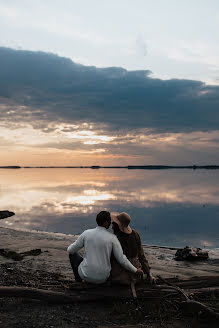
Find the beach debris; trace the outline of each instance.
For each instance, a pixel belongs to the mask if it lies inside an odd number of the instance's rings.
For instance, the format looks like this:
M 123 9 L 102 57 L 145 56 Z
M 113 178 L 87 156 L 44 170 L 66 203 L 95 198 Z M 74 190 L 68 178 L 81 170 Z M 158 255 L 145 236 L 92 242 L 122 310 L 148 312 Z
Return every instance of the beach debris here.
M 138 303 L 136 303 L 136 299 L 133 300 L 133 296 L 128 289 L 123 286 L 115 286 L 107 284 L 103 284 L 99 286 L 94 285 L 91 289 L 89 284 L 83 283 L 75 283 L 75 288 L 67 291 L 60 288 L 62 284 L 56 282 L 58 286 L 40 286 L 39 281 L 35 288 L 29 284 L 26 286 L 16 285 L 0 286 L 0 297 L 20 297 L 40 300 L 52 304 L 68 304 L 100 301 L 107 300 L 113 302 L 117 301 L 118 308 L 120 313 L 124 307 L 124 302 L 126 302 L 125 312 L 130 311 L 130 302 L 134 301 L 133 305 L 135 305 L 135 315 L 138 315 L 138 309 L 144 311 L 143 304 L 139 302 L 150 302 L 150 306 L 154 300 L 157 309 L 158 304 L 159 308 L 166 311 L 166 313 L 171 313 L 177 315 L 191 315 L 198 318 L 201 322 L 202 319 L 209 321 L 218 321 L 219 317 L 218 307 L 215 308 L 216 302 L 212 305 L 207 301 L 210 297 L 206 296 L 201 302 L 198 296 L 195 295 L 201 291 L 192 289 L 192 293 L 187 289 L 186 291 L 165 279 L 162 279 L 159 275 L 159 279 L 164 283 L 153 287 L 148 285 L 141 285 L 138 290 L 139 296 Z M 210 293 L 212 299 L 216 301 L 218 300 L 217 296 L 213 299 L 212 289 Z M 218 295 L 218 289 L 215 289 L 215 296 Z M 120 307 L 118 301 L 123 302 Z M 205 299 L 208 304 L 204 304 Z
M 219 316 L 218 298 L 219 292 L 219 276 L 198 276 L 183 280 L 176 278 L 169 278 L 163 279 L 160 275 L 157 285 L 153 286 L 143 280 L 134 286 L 138 296 L 137 300 L 133 298 L 133 295 L 127 286 L 109 283 L 109 281 L 100 285 L 94 285 L 84 282 L 80 283 L 72 281 L 72 278 L 64 276 L 57 272 L 49 272 L 42 270 L 38 267 L 37 271 L 30 269 L 28 263 L 26 267 L 16 262 L 8 264 L 0 264 L 0 297 L 3 303 L 5 297 L 15 297 L 25 299 L 34 299 L 45 302 L 48 304 L 62 304 L 69 305 L 69 309 L 72 309 L 72 303 L 79 307 L 81 303 L 92 304 L 95 302 L 107 302 L 113 305 L 112 313 L 120 320 L 127 319 L 145 323 L 145 320 L 152 320 L 161 316 L 162 321 L 172 317 L 182 318 L 190 316 L 199 321 L 218 322 Z M 9 273 L 8 268 L 14 269 Z M 215 327 L 210 324 L 207 327 Z M 200 284 L 199 289 L 196 283 Z M 206 288 L 207 286 L 212 288 Z
M 28 251 L 20 253 L 18 253 L 14 251 L 2 249 L 0 249 L 0 255 L 6 258 L 11 259 L 15 261 L 19 261 L 23 260 L 24 257 L 29 256 L 37 256 L 41 254 L 41 249 L 35 249 Z
M 181 288 L 169 282 L 165 279 L 160 276 L 157 277 L 161 280 L 161 281 L 177 291 L 181 296 L 180 308 L 181 308 L 183 314 L 186 315 L 194 315 L 199 317 L 199 319 L 203 319 L 201 318 L 203 317 L 209 321 L 218 321 L 219 317 L 219 313 L 217 310 L 210 308 L 212 307 L 207 306 L 199 301 L 192 299 L 190 299 L 194 297 L 194 293 L 190 293 L 186 292 Z
M 2 211 L 0 211 L 0 220 L 3 219 L 16 215 L 14 214 L 16 213 L 6 210 Z
M 203 250 L 200 248 L 192 248 L 188 246 L 187 246 L 182 249 L 178 249 L 175 254 L 175 260 L 180 261 L 185 261 L 183 260 L 189 261 L 206 260 L 209 258 L 208 251 L 204 250 Z
M 131 283 L 131 289 L 133 298 L 136 299 L 137 297 L 135 286 L 134 280 L 132 280 Z

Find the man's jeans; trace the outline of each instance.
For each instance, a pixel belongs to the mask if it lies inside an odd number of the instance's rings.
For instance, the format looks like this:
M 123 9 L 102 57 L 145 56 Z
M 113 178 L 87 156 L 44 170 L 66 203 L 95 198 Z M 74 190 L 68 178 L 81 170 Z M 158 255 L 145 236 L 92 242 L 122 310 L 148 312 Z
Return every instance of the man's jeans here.
M 83 260 L 83 258 L 79 253 L 75 253 L 73 254 L 69 254 L 70 263 L 72 267 L 74 273 L 75 279 L 77 282 L 81 282 L 82 281 L 81 277 L 80 277 L 78 272 L 78 268 L 80 264 Z

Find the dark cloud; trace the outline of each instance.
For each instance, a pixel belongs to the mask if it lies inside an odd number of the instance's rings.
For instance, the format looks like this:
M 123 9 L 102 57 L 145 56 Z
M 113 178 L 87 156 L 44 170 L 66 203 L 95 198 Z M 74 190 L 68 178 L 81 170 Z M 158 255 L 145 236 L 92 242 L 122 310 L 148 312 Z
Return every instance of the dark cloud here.
M 110 130 L 121 129 L 149 128 L 164 132 L 169 131 L 201 131 L 217 130 L 219 125 L 219 86 L 207 86 L 200 81 L 170 79 L 166 81 L 150 77 L 150 71 L 129 71 L 118 67 L 104 68 L 88 67 L 77 64 L 68 59 L 49 53 L 16 50 L 0 47 L 0 99 L 2 104 L 6 105 L 8 109 L 1 109 L 1 117 L 17 117 L 17 119 L 32 122 L 40 120 L 54 120 L 73 123 L 84 122 L 105 123 Z M 5 114 L 11 108 L 16 112 Z

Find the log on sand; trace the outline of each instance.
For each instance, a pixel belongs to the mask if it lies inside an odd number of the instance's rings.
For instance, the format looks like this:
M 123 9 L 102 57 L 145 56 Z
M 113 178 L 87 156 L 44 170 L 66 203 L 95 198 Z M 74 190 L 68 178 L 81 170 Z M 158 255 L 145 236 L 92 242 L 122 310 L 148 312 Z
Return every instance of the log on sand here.
M 72 283 L 70 287 L 67 287 L 64 291 L 43 289 L 26 287 L 10 286 L 0 286 L 0 297 L 22 297 L 42 300 L 53 303 L 65 303 L 95 301 L 102 300 L 102 299 L 110 301 L 114 299 L 120 300 L 125 299 L 131 299 L 137 297 L 138 299 L 163 298 L 170 295 L 174 295 L 182 298 L 183 302 L 191 299 L 186 295 L 204 295 L 204 293 L 212 295 L 219 295 L 219 288 L 187 289 L 186 291 L 174 285 L 157 285 L 151 286 L 144 283 L 135 286 L 136 296 L 133 292 L 133 286 L 112 285 L 107 283 L 100 285 L 94 285 L 83 283 Z
M 150 286 L 143 282 L 136 286 L 136 296 L 133 292 L 133 286 L 112 285 L 108 283 L 101 285 L 94 285 L 83 283 L 72 283 L 70 287 L 64 291 L 58 291 L 16 286 L 12 287 L 2 286 L 0 288 L 0 297 L 13 297 L 35 299 L 47 302 L 48 303 L 59 304 L 101 301 L 126 300 L 135 298 L 149 300 L 156 299 L 161 301 L 167 299 L 172 302 L 174 306 L 179 305 L 179 310 L 181 309 L 184 314 L 190 314 L 204 317 L 210 320 L 219 320 L 219 313 L 210 307 L 194 299 L 196 295 L 204 294 L 204 289 L 209 297 L 209 289 L 211 295 L 219 296 L 219 288 L 204 288 L 194 289 L 191 282 L 192 289 L 188 289 L 184 290 L 176 285 L 165 280 L 159 277 L 163 284 L 163 285 Z M 210 279 L 205 279 L 205 281 Z
M 188 289 L 193 288 L 193 289 L 197 288 L 214 287 L 219 286 L 219 276 L 204 276 L 200 277 L 193 277 L 188 280 L 179 280 L 173 283 L 178 287 Z M 168 281 L 168 279 L 165 280 Z
M 214 310 L 200 302 L 195 300 L 190 299 L 188 294 L 182 289 L 180 287 L 176 286 L 162 278 L 161 276 L 158 276 L 160 280 L 167 284 L 169 286 L 174 289 L 180 294 L 182 299 L 181 306 L 182 312 L 187 315 L 191 314 L 196 315 L 200 318 L 203 317 L 208 320 L 211 321 L 218 321 L 219 319 L 219 312 L 214 311 Z M 194 297 L 194 290 L 192 296 Z M 218 291 L 217 289 L 217 293 L 218 295 Z
M 219 320 L 219 313 L 214 311 L 214 310 L 200 302 L 192 300 L 185 300 L 187 301 L 182 301 L 181 306 L 182 312 L 187 315 L 197 315 L 201 318 L 203 318 L 211 320 Z
M 81 302 L 79 301 L 86 302 L 96 300 L 98 300 L 98 295 L 81 295 L 76 293 L 72 293 L 68 295 L 68 293 L 54 291 L 34 288 L 24 287 L 12 287 L 2 286 L 4 287 L 0 287 L 0 297 L 11 297 L 26 298 L 40 300 L 50 303 L 54 304 L 58 304 L 63 303 L 63 304 L 68 303 Z
M 115 289 L 111 287 L 109 288 L 102 288 L 102 290 L 86 289 L 79 291 L 78 289 L 65 292 L 54 291 L 35 288 L 24 287 L 10 286 L 0 286 L 0 297 L 14 297 L 34 299 L 45 301 L 49 303 L 65 303 L 84 302 L 104 300 L 121 299 L 131 299 L 133 296 L 130 290 L 124 291 L 117 287 Z M 173 292 L 173 290 L 169 288 L 160 289 L 158 286 L 153 289 L 145 290 L 144 295 L 139 297 L 142 298 L 159 297 L 168 293 Z

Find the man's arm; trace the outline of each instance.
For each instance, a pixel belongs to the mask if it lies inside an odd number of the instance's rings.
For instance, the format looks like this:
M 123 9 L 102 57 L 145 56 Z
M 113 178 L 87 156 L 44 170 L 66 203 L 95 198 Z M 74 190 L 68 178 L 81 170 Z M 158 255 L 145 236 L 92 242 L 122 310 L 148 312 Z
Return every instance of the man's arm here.
M 138 271 L 136 267 L 135 268 L 123 253 L 123 251 L 120 243 L 116 237 L 114 238 L 113 239 L 113 253 L 115 257 L 119 264 L 125 268 L 125 269 L 134 273 L 136 273 Z
M 82 247 L 83 249 L 84 243 L 84 233 L 82 233 L 75 242 L 70 245 L 67 249 L 67 251 L 71 254 L 73 254 L 80 250 Z

